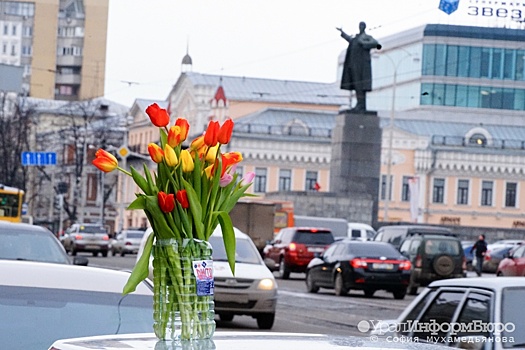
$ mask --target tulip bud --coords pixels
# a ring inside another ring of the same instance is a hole
[[[182,208],[186,209],[189,208],[189,202],[186,190],[179,190],[176,194],[176,200],[181,204]]]
[[[210,121],[204,135],[204,142],[207,146],[212,147],[218,144],[219,121]]]
[[[167,165],[171,167],[177,166],[178,162],[177,156],[174,149],[168,144],[166,144],[164,148],[164,161],[165,159]]]
[[[186,140],[189,130],[189,124],[187,120],[183,118],[178,118],[175,123],[175,125],[180,127],[180,134],[181,142],[185,140]]]
[[[180,160],[182,164],[182,171],[188,173],[186,172],[190,172],[194,170],[194,162],[192,157],[189,151],[187,150],[182,150],[180,154]]]
[[[157,144],[153,143],[149,143],[148,146],[148,154],[149,152],[151,159],[156,163],[161,163],[164,157],[164,153],[162,149]]]
[[[100,170],[104,172],[110,172],[114,170],[118,167],[118,160],[110,153],[102,149],[99,149],[95,154],[95,158],[92,162],[92,164],[98,168]]]
[[[161,210],[165,213],[169,213],[173,211],[175,207],[175,201],[174,194],[167,194],[164,192],[159,192],[158,195],[158,203]]]
[[[231,119],[227,119],[220,128],[218,134],[218,142],[221,144],[225,144],[229,143],[233,131],[234,123]]]

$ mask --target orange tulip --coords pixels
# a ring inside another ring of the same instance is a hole
[[[183,118],[178,118],[175,123],[175,125],[180,127],[180,130],[181,142],[185,140],[186,140],[189,130],[189,124],[187,120]]]
[[[204,142],[207,146],[212,147],[216,145],[217,145],[218,141],[219,126],[219,122],[217,121],[210,121],[204,135]]]
[[[166,193],[162,191],[158,193],[158,203],[161,210],[165,213],[169,213],[174,210],[175,206],[175,201],[174,194],[166,194]]]
[[[98,149],[95,155],[96,158],[92,161],[92,164],[98,168],[100,170],[104,172],[110,172],[114,170],[118,167],[118,161],[115,156],[114,156],[110,153],[102,149]]]
[[[242,155],[240,152],[229,152],[221,155],[222,157],[222,165],[221,178],[224,174],[224,173],[234,165],[242,161],[243,160]]]
[[[177,146],[182,142],[181,137],[180,138],[181,132],[180,127],[175,125],[176,126],[171,126],[168,132],[167,137],[167,144],[173,148]]]
[[[193,140],[190,145],[190,149],[193,150],[197,150],[201,149],[204,145],[204,135],[201,135]]]
[[[189,202],[186,190],[179,190],[176,194],[176,200],[181,204],[182,208],[186,209],[189,208]]]
[[[227,119],[220,128],[218,134],[218,142],[221,144],[225,144],[229,143],[233,131],[234,123],[231,119]]]
[[[159,104],[154,103],[147,107],[146,112],[150,118],[151,121],[155,126],[160,127],[165,127],[169,124],[170,118],[170,117],[168,113],[165,109],[160,108]]]
[[[152,160],[156,163],[161,163],[164,157],[164,153],[161,147],[154,143],[149,143],[148,146],[148,153],[149,153]]]

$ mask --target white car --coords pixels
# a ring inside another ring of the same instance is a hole
[[[219,225],[210,238],[209,241],[213,248],[213,259],[215,288],[214,292],[215,312],[222,321],[231,321],[235,315],[248,315],[256,318],[259,329],[271,329],[274,323],[277,298],[277,286],[274,276],[262,258],[251,238],[246,234],[235,228],[236,244],[236,253],[235,276],[233,276],[227,261],[220,227]],[[149,229],[144,236],[136,260],[140,258],[145,242],[153,230]],[[150,258],[150,269],[149,278],[153,280],[152,262]]]
[[[139,284],[135,292],[125,296],[122,295],[122,290],[129,277],[129,272],[84,266],[26,261],[0,260],[0,336],[0,349],[47,349],[56,339],[101,335],[109,335],[138,332],[151,332],[153,323],[153,293],[151,284],[147,280]]]
[[[145,230],[128,229],[124,230],[116,236],[116,239],[111,242],[111,251],[113,256],[120,254],[121,256],[125,256],[125,254],[135,254],[139,251],[140,243],[145,233]]]

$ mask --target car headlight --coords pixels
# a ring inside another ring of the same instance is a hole
[[[260,280],[258,285],[257,288],[261,290],[273,290],[275,287],[275,281],[269,278],[265,278],[265,279]]]

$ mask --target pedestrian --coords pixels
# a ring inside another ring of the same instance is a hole
[[[476,263],[475,270],[477,275],[480,276],[482,275],[482,269],[484,257],[487,250],[487,245],[485,240],[485,236],[486,235],[483,234],[479,235],[478,239],[475,243],[471,248],[471,252],[472,254],[475,249]]]
[[[342,37],[349,43],[346,53],[341,81],[341,89],[348,90],[356,90],[357,105],[351,110],[361,112],[366,111],[366,92],[372,90],[372,77],[370,51],[372,49],[381,49],[381,45],[371,36],[364,32],[366,27],[365,22],[359,22],[359,34],[352,36],[347,34],[340,28],[335,28],[340,32]]]

